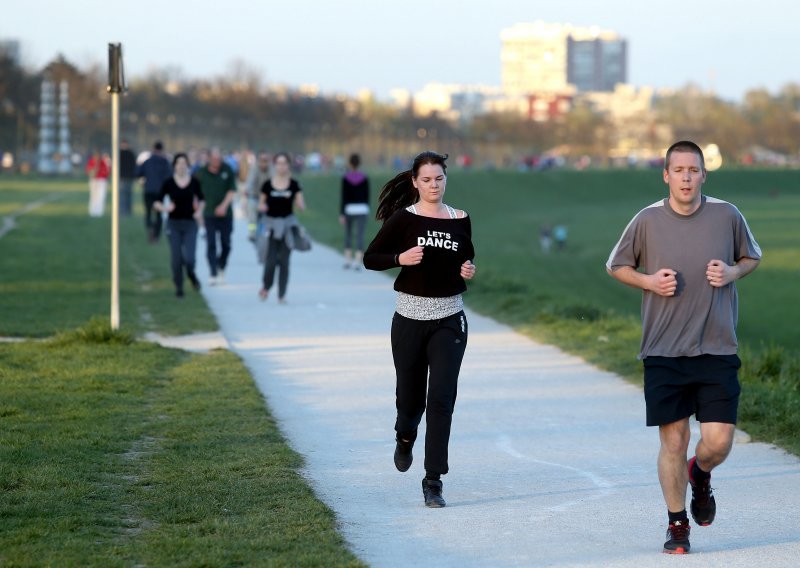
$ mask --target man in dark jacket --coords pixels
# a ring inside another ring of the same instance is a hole
[[[120,216],[130,216],[132,211],[132,189],[136,174],[136,158],[134,152],[129,148],[129,144],[127,140],[123,139],[120,143],[119,158],[119,212]]]
[[[150,243],[158,242],[162,226],[162,218],[160,213],[153,208],[153,204],[157,200],[164,181],[172,175],[170,163],[164,155],[163,144],[158,140],[154,144],[151,156],[137,167],[135,174],[136,178],[144,178],[145,225]]]

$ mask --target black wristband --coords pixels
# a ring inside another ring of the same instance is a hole
[[[400,265],[399,260],[399,255],[396,254],[394,258],[394,262],[396,266],[398,266]]]

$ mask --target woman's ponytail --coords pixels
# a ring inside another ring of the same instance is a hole
[[[379,204],[376,211],[376,219],[384,222],[397,211],[402,208],[408,207],[418,200],[418,190],[413,186],[412,175],[412,170],[406,170],[397,175],[383,186],[379,199]]]

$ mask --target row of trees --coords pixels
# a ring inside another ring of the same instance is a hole
[[[172,149],[217,146],[228,148],[281,149],[297,152],[319,151],[328,155],[343,155],[358,149],[370,160],[413,154],[422,146],[439,148],[452,154],[469,154],[480,162],[506,163],[554,149],[573,157],[588,155],[604,160],[623,136],[633,137],[639,145],[659,150],[674,137],[717,143],[726,157],[738,159],[758,146],[783,155],[797,156],[800,137],[800,85],[788,85],[775,95],[763,90],[751,90],[739,105],[689,87],[673,95],[658,98],[650,111],[629,121],[628,126],[596,112],[587,102],[576,100],[567,115],[549,122],[535,122],[510,114],[485,114],[455,125],[436,116],[416,117],[411,108],[400,109],[372,100],[356,100],[346,97],[320,97],[289,89],[266,88],[259,74],[242,62],[236,62],[227,76],[200,80],[186,80],[178,68],[165,68],[131,80],[122,104],[121,129],[135,147],[144,148],[159,137]],[[56,82],[67,80],[70,88],[72,147],[80,151],[108,147],[109,101],[105,87],[105,70],[95,65],[81,70],[60,56],[42,71],[30,71],[0,57],[0,151],[11,151],[22,158],[34,156],[38,143],[40,81],[46,75]]]

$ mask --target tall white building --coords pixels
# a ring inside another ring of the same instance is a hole
[[[537,21],[532,23],[520,23],[501,31],[501,64],[502,84],[506,95],[510,97],[570,95],[576,92],[611,91],[617,83],[626,83],[627,65],[627,42],[613,31],[592,27],[579,27],[568,24],[557,24]]]

